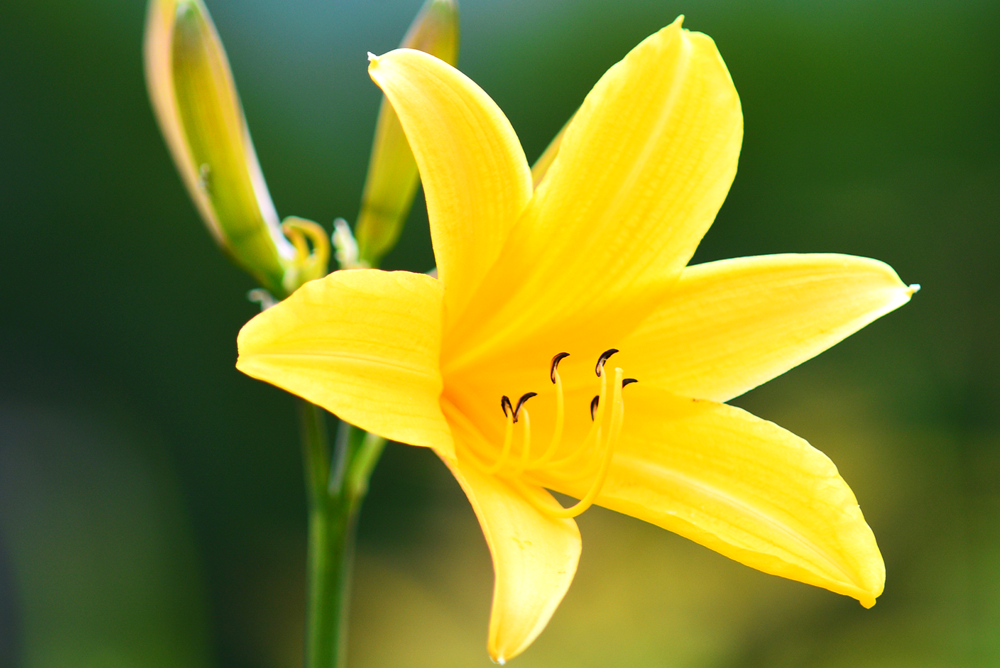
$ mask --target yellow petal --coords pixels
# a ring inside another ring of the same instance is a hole
[[[612,470],[597,503],[666,528],[754,568],[857,598],[866,607],[872,606],[883,589],[885,569],[878,547],[853,494],[829,458],[790,432],[736,408],[714,402],[681,398],[640,384],[627,387],[625,426],[621,442],[616,446]],[[577,485],[585,490],[587,480]]]
[[[488,351],[517,346],[518,341],[562,340],[562,349],[581,348],[574,343],[589,335],[597,318],[608,339],[635,326],[646,305],[657,304],[683,269],[723,202],[735,173],[742,136],[742,115],[736,90],[714,43],[707,36],[682,30],[678,21],[645,40],[601,78],[566,129],[554,161],[469,311],[459,325],[462,337],[477,337],[469,344]]]
[[[463,458],[463,445],[483,438],[449,402],[443,402],[444,409],[452,425],[459,454],[457,459],[443,458],[467,495],[481,525],[493,559],[495,582],[487,650],[494,661],[501,664],[523,652],[545,627],[567,591],[575,574],[581,549],[579,530],[574,520],[552,518],[539,512],[529,501],[499,477],[485,475]],[[538,505],[552,504],[556,502],[543,488],[529,487],[523,493],[536,495]]]
[[[418,184],[417,166],[398,118],[391,104],[384,99],[380,108],[359,214],[355,228],[361,259],[371,266],[378,266],[380,259],[395,246],[410,209]],[[427,52],[452,65],[457,62],[459,42],[459,20],[456,0],[426,0],[403,40],[401,46]]]
[[[446,315],[450,320],[460,313],[498,254],[508,232],[532,195],[531,175],[519,141],[505,116],[485,92],[461,73],[440,60],[419,51],[400,49],[371,60],[369,71],[373,80],[381,87],[397,112],[418,165],[425,194],[439,277],[445,285]]]
[[[323,407],[356,426],[392,440],[434,448],[444,455],[453,453],[450,430],[440,410],[441,378],[439,369],[442,311],[442,289],[439,281],[422,274],[370,270],[337,271],[324,278],[307,283],[286,300],[255,317],[243,327],[238,337],[239,357],[236,367],[248,375],[271,383]]]
[[[734,259],[688,267],[664,303],[621,343],[620,364],[647,385],[655,385],[681,395],[724,401],[746,392],[822,352],[874,320],[906,303],[915,290],[903,284],[889,265],[870,259],[831,254],[801,255],[788,254]]]

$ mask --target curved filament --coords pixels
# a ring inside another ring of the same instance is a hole
[[[556,419],[555,426],[552,437],[549,444],[541,457],[527,466],[527,470],[536,470],[546,465],[552,458],[557,450],[562,439],[565,415],[563,387],[561,377],[558,372],[557,368],[553,368],[551,375],[556,388]]]
[[[598,433],[599,427],[603,421],[605,412],[607,389],[607,374],[602,374],[598,404],[596,413],[587,434],[578,448],[567,456],[550,462],[549,466],[559,467],[574,463],[585,453],[589,451],[589,447],[591,440],[596,438],[595,442],[599,450],[600,440]]]
[[[522,409],[523,430],[523,444],[520,459],[518,464],[513,471],[513,475],[518,476],[524,472],[530,456],[531,437],[530,426],[530,416],[526,407]]]
[[[603,445],[599,470],[587,493],[575,505],[565,508],[560,506],[554,507],[550,504],[540,504],[532,494],[523,494],[538,510],[550,516],[558,518],[574,518],[586,511],[594,502],[605,484],[613,456],[614,446],[620,436],[624,415],[624,408],[622,398],[622,380],[623,372],[621,368],[616,368],[616,372],[611,421],[607,438]],[[601,446],[602,427],[598,426],[597,431],[597,444]],[[596,419],[594,424],[600,424]],[[524,485],[518,480],[519,485]]]
[[[487,467],[484,472],[490,475],[498,473],[506,462],[510,454],[513,438],[513,420],[514,416],[512,411],[510,415],[507,415],[506,422],[504,442],[500,455],[496,462],[491,466]]]

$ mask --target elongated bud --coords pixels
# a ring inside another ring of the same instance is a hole
[[[358,220],[355,229],[361,261],[370,266],[377,266],[381,258],[395,246],[412,204],[418,182],[418,174],[416,164],[397,116],[391,105],[383,96]],[[400,46],[424,51],[454,66],[457,62],[459,43],[458,3],[453,0],[427,0],[403,40]]]
[[[234,260],[274,294],[282,297],[298,286],[296,277],[316,273],[315,258],[303,261],[301,255],[283,234],[255,153],[225,52],[209,15],[201,0],[151,0],[147,18],[145,50],[147,83],[156,116],[180,174],[199,211],[217,242]]]

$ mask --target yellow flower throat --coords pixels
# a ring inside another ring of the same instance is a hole
[[[615,368],[611,402],[610,417],[606,420],[608,378],[604,370],[605,363],[618,350],[610,348],[600,356],[594,371],[600,379],[600,392],[590,403],[592,424],[581,444],[566,456],[554,458],[562,443],[565,419],[565,400],[562,382],[558,369],[559,362],[570,354],[561,352],[553,357],[550,367],[550,379],[556,388],[556,420],[551,440],[540,456],[532,460],[530,415],[525,403],[538,394],[532,391],[522,395],[515,407],[505,394],[501,399],[501,404],[506,420],[504,441],[499,455],[490,465],[475,453],[471,461],[483,473],[508,478],[527,500],[540,511],[552,517],[573,518],[583,513],[593,504],[605,483],[612,459],[615,445],[619,439],[624,419],[623,387],[637,380],[623,378],[624,372],[619,366]],[[587,492],[575,505],[565,508],[556,503],[548,504],[542,502],[528,490],[523,479],[524,474],[545,470],[552,473],[575,471],[584,474],[592,473],[596,467],[594,478]],[[520,421],[522,425],[520,454],[515,454],[515,424]],[[589,462],[582,466],[578,463],[586,453],[594,453]]]

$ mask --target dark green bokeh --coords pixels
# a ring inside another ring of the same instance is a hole
[[[500,103],[533,160],[604,71],[646,35],[685,13],[687,27],[714,37],[741,95],[747,127],[740,169],[728,201],[695,260],[780,252],[845,252],[882,259],[925,289],[911,303],[816,359],[736,402],[798,433],[832,456],[855,491],[881,546],[888,569],[887,591],[870,612],[845,598],[759,574],[660,530],[598,509],[581,517],[585,549],[577,580],[549,628],[518,663],[523,666],[992,666],[1000,664],[1000,358],[1000,224],[1000,6],[995,2],[789,2],[647,1],[463,2],[461,68]],[[39,0],[0,4],[0,209],[5,232],[0,254],[4,290],[0,332],[0,659],[4,666],[136,665],[295,666],[301,649],[305,521],[301,467],[291,397],[234,371],[236,333],[256,309],[243,296],[253,283],[218,252],[181,186],[148,107],[141,66],[142,2]],[[366,75],[366,53],[394,48],[420,1],[275,3],[262,0],[208,0],[227,48],[258,153],[279,213],[324,221],[356,215],[380,93]],[[391,445],[377,471],[362,517],[351,665],[488,665],[485,641],[492,573],[476,521],[453,480],[428,451]],[[425,270],[434,263],[420,204],[386,267]]]

